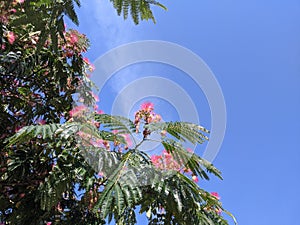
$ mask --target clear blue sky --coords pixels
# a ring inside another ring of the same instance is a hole
[[[153,39],[174,42],[188,48],[200,56],[208,65],[214,73],[220,84],[225,98],[227,111],[227,128],[225,138],[220,151],[213,164],[223,172],[224,181],[213,179],[209,182],[200,182],[199,185],[210,191],[217,191],[221,195],[224,207],[235,214],[240,225],[295,225],[300,224],[297,217],[299,209],[300,171],[300,87],[300,0],[279,0],[247,0],[243,1],[231,0],[206,0],[164,1],[169,10],[165,12],[159,9],[154,10],[157,21],[156,26],[150,22],[143,22],[138,26],[134,26],[132,21],[122,21],[111,8],[108,0],[82,1],[82,7],[79,11],[81,23],[79,29],[88,35],[92,44],[88,56],[92,61],[113,47],[133,41]],[[113,85],[107,85],[100,96],[103,106],[109,104],[115,96],[116,90],[126,83],[126,78],[117,83],[121,76],[128,78],[128,82],[136,79],[138,75],[123,71],[127,76],[119,74],[119,78],[111,81]],[[199,97],[197,103],[202,107],[201,122],[209,128],[210,124],[209,108],[202,93],[191,85],[188,91],[194,101]],[[171,77],[171,73],[180,80],[180,72],[169,69],[163,70],[147,64],[142,76],[159,73],[163,76]],[[173,113],[165,114],[161,112],[165,117],[172,117]],[[138,224],[145,224],[142,219]],[[114,90],[109,90],[114,85]]]

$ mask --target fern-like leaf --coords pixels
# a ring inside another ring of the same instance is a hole
[[[164,130],[166,131],[171,135],[180,141],[184,141],[184,142],[188,141],[194,144],[198,143],[202,144],[204,142],[209,139],[204,133],[209,133],[209,131],[203,127],[202,126],[191,123],[185,122],[161,122],[159,123],[152,123],[145,126],[145,128],[149,129],[152,132],[161,132],[159,131]]]
[[[84,158],[87,163],[98,173],[101,172],[106,177],[110,177],[111,175],[115,170],[118,166],[120,162],[120,159],[118,154],[114,152],[110,151],[107,150],[107,149],[91,146],[87,147],[84,147],[80,148],[80,154],[85,157]]]
[[[41,138],[46,139],[53,139],[53,137],[55,133],[61,126],[61,124],[49,124],[45,125],[33,125],[24,127],[21,129],[14,135],[6,140],[7,145],[13,145],[17,143],[22,143],[27,142],[32,138],[41,136]]]
[[[124,155],[122,160],[117,167],[114,172],[108,179],[107,183],[104,190],[101,194],[99,199],[94,208],[95,211],[98,211],[99,208],[104,219],[108,216],[111,217],[111,214],[114,214],[114,217],[117,218],[121,216],[127,207],[131,207],[135,205],[140,199],[142,195],[141,190],[137,185],[137,180],[135,175],[132,171],[127,168],[127,162],[132,159],[132,151],[130,151]]]
[[[165,10],[167,10],[167,8],[163,5],[157,1],[151,0],[111,0],[112,3],[118,14],[119,15],[123,14],[124,19],[128,19],[129,9],[132,18],[135,24],[137,24],[142,20],[151,20],[155,23],[156,22],[152,11],[150,6],[152,5],[157,6]]]

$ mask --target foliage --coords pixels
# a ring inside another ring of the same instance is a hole
[[[110,0],[115,8],[118,14],[119,15],[123,14],[124,19],[127,19],[128,17],[129,12],[135,24],[137,24],[142,20],[152,20],[155,24],[156,22],[153,13],[151,9],[151,5],[155,5],[165,10],[167,10],[167,8],[163,5],[157,1],[153,0]]]
[[[222,178],[220,173],[213,165],[184,148],[184,142],[201,143],[207,140],[207,130],[201,126],[182,122],[161,122],[161,116],[154,113],[154,106],[150,103],[145,103],[135,115],[134,121],[123,117],[104,114],[97,110],[96,99],[91,91],[93,86],[88,76],[93,67],[83,55],[89,45],[87,38],[75,30],[64,28],[64,16],[68,17],[75,23],[79,22],[73,7],[80,6],[79,0],[25,0],[1,1],[0,6],[1,37],[0,42],[0,82],[1,86],[0,119],[0,223],[9,224],[103,224],[114,219],[117,224],[135,224],[137,208],[148,217],[149,224],[228,224],[222,217],[223,208],[217,196],[203,190],[196,184],[197,178],[209,179],[208,172]],[[149,4],[161,6],[157,1],[114,1],[114,6],[127,18],[129,7],[135,23],[142,19],[154,19]],[[159,141],[165,149],[161,156],[149,155],[139,149],[143,143],[152,141],[152,133],[161,133]],[[79,103],[74,106],[74,96],[78,97]],[[135,135],[140,135],[141,140],[136,142]]]

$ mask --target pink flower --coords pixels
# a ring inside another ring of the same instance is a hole
[[[83,60],[85,63],[90,64],[89,59],[86,57],[84,57]]]
[[[181,165],[174,159],[172,155],[165,150],[163,150],[161,155],[153,155],[151,156],[151,160],[154,166],[159,169],[164,170],[173,170],[180,171]]]
[[[15,34],[11,31],[10,31],[8,32],[7,33],[7,38],[9,43],[12,44],[14,43],[16,38]]]
[[[70,40],[71,44],[74,44],[78,42],[78,36],[74,35],[76,34],[71,34],[70,36]]]
[[[17,4],[17,3],[21,4],[24,3],[25,0],[14,0],[13,4]]]
[[[13,9],[10,10],[11,13],[16,13],[17,11],[17,10],[13,8]]]
[[[51,225],[53,223],[51,222],[47,222],[46,225]]]
[[[97,114],[104,114],[104,111],[102,110],[97,110]]]
[[[151,157],[151,161],[155,167],[159,168],[161,165],[159,164],[161,164],[160,160],[161,162],[162,157],[158,155],[152,155]]]
[[[152,112],[150,111],[154,110],[154,104],[150,102],[146,102],[141,105],[141,110],[143,110],[147,112]]]
[[[86,106],[82,105],[78,106],[77,106],[72,109],[69,113],[71,117],[77,116],[81,114],[82,114],[82,112],[86,110]]]
[[[199,180],[197,176],[195,175],[193,175],[192,178],[193,181],[197,183]]]
[[[218,193],[216,192],[211,192],[211,195],[218,199],[219,201],[220,199],[220,197]]]

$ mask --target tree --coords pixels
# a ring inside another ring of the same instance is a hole
[[[10,0],[0,2],[1,13],[0,15],[1,29],[0,77],[1,87],[0,120],[1,127],[0,134],[0,222],[7,224],[102,224],[114,218],[117,224],[135,224],[136,207],[140,206],[140,212],[147,215],[149,224],[228,224],[222,217],[223,208],[216,193],[211,194],[200,188],[195,182],[198,178],[209,179],[207,171],[221,178],[220,173],[212,164],[184,149],[182,142],[202,143],[207,140],[206,129],[198,125],[182,122],[160,122],[160,116],[154,113],[154,105],[146,102],[136,114],[134,121],[122,117],[103,114],[97,110],[96,99],[91,91],[93,86],[88,73],[94,68],[83,55],[89,45],[87,37],[73,29],[66,30],[64,23],[64,16],[68,17],[77,25],[78,21],[74,7],[76,3],[80,7],[79,0],[56,1],[50,0]],[[118,13],[127,18],[129,7],[134,22],[138,23],[140,19],[154,19],[150,4],[165,7],[155,1],[112,1]],[[140,145],[144,142],[150,141],[151,133],[162,133],[159,140],[165,149],[162,155],[150,156],[140,150]],[[134,133],[139,133],[143,138],[140,143],[128,143]],[[74,106],[74,95],[79,99]]]

